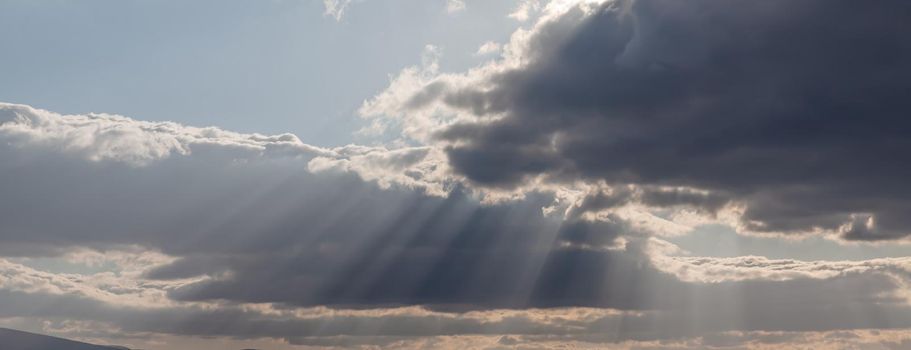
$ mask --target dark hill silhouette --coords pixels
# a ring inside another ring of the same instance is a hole
[[[44,335],[15,330],[3,328],[0,328],[0,349],[7,350],[128,350],[127,348],[116,346],[101,346]]]

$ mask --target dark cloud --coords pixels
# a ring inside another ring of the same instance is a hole
[[[118,326],[120,332],[244,338],[280,338],[296,344],[348,345],[389,343],[401,338],[467,335],[521,334],[612,341],[680,338],[711,332],[738,330],[810,330],[911,327],[906,301],[893,295],[907,280],[906,272],[882,262],[831,267],[815,278],[807,277],[813,267],[791,262],[785,265],[805,273],[779,282],[767,276],[783,265],[750,259],[730,263],[705,259],[660,271],[649,252],[649,237],[619,217],[609,215],[593,221],[581,214],[638,201],[659,206],[696,205],[711,211],[726,202],[726,197],[687,190],[655,187],[617,187],[585,198],[566,219],[542,215],[542,208],[553,204],[553,194],[530,192],[522,199],[483,206],[463,188],[455,188],[445,197],[434,197],[401,185],[385,189],[347,173],[310,173],[307,165],[312,158],[295,156],[293,152],[254,154],[217,143],[140,164],[118,158],[134,138],[114,138],[101,143],[120,145],[100,159],[85,159],[56,143],[15,140],[0,132],[0,223],[0,253],[21,256],[60,254],[81,246],[101,250],[132,246],[160,251],[178,260],[163,266],[148,266],[143,279],[134,284],[109,283],[89,288],[85,276],[31,272],[11,262],[0,273],[0,318],[30,318],[53,321],[77,320]],[[286,314],[302,306],[329,306],[331,311],[370,310],[415,304],[440,312],[414,311],[382,316],[331,314],[315,317]],[[597,317],[535,318],[533,308],[559,308],[580,306],[636,311]],[[166,292],[175,306],[139,307],[123,301],[145,289]],[[686,282],[666,271],[687,270],[722,282]],[[469,310],[530,313],[523,316],[473,317]],[[249,303],[266,303],[279,308],[277,315],[243,307]],[[748,269],[757,276],[744,281],[723,269]],[[159,280],[206,276],[198,281],[169,284]],[[833,271],[868,270],[832,276]],[[183,301],[215,302],[205,307]],[[770,267],[755,274],[759,262]],[[866,317],[853,317],[860,309]]]
[[[609,1],[588,17],[576,8],[536,32],[530,42],[529,65],[488,76],[485,88],[444,89],[445,84],[435,84],[421,95],[422,102],[433,96],[451,106],[480,115],[504,115],[495,122],[457,124],[441,132],[439,138],[456,142],[446,150],[452,167],[478,184],[511,188],[529,176],[544,174],[559,180],[597,179],[619,184],[687,186],[713,191],[748,203],[743,224],[751,231],[783,232],[845,227],[845,238],[861,240],[896,239],[911,233],[911,189],[906,182],[911,173],[908,149],[911,145],[910,99],[906,96],[911,84],[911,3],[895,0],[866,3],[842,0],[787,1],[701,0],[682,2],[670,0]],[[658,205],[673,197],[664,195],[651,198]],[[875,217],[870,225],[853,215]],[[692,202],[696,199],[676,197],[677,201]]]
[[[664,188],[652,186],[619,186],[608,189],[601,189],[592,191],[582,198],[580,202],[572,206],[566,214],[569,219],[574,219],[586,214],[598,213],[607,210],[620,208],[628,204],[638,203],[654,208],[661,208],[684,207],[697,209],[706,214],[714,215],[731,201],[731,197],[718,192],[710,193],[681,188]],[[628,233],[635,230],[628,229],[619,232]]]
[[[273,303],[289,307],[326,305],[341,308],[369,308],[404,305],[421,305],[440,310],[586,306],[634,310],[682,310],[688,315],[717,301],[735,299],[746,282],[712,285],[686,283],[654,267],[646,254],[642,237],[622,219],[588,221],[574,214],[567,220],[541,215],[541,208],[552,204],[552,195],[529,193],[525,199],[484,206],[458,188],[443,199],[400,187],[383,189],[349,174],[312,174],[306,170],[307,159],[279,156],[244,158],[223,147],[195,148],[192,154],[168,157],[141,167],[114,161],[87,161],[44,146],[9,146],[1,149],[0,215],[2,247],[54,247],[41,254],[66,251],[70,247],[108,248],[129,244],[159,250],[178,259],[173,263],[148,269],[146,278],[167,279],[206,276],[211,278],[170,290],[170,298],[182,301],[225,301],[229,303]],[[10,315],[52,316],[43,312],[79,314],[88,319],[112,320],[133,330],[183,334],[247,334],[241,329],[223,329],[208,322],[254,316],[231,314],[148,315],[145,322],[122,320],[136,310],[116,311],[116,306],[100,308],[86,300],[18,302],[20,295],[2,295]],[[808,282],[797,299],[807,301],[788,307],[814,315],[833,308],[848,312],[851,298],[869,297],[869,303],[895,301],[873,298],[898,287],[875,273],[870,279],[850,278],[849,285],[820,287],[825,281]],[[656,195],[647,190],[619,189],[583,200],[585,210],[599,210],[632,200],[659,201],[664,205],[716,203],[697,193],[666,190]],[[766,290],[756,297],[755,315],[765,315],[747,327],[767,329],[780,317],[762,310],[774,301],[762,297],[786,298],[777,291],[795,290],[797,282],[750,285],[749,290]],[[703,322],[707,327],[724,328],[736,314],[714,313]],[[845,293],[811,304],[814,288],[841,289]],[[383,334],[406,336],[389,328]],[[667,319],[669,329],[680,320]],[[183,325],[183,319],[193,320],[194,326]],[[23,311],[27,304],[42,307]],[[622,235],[627,245],[616,245]],[[443,334],[472,333],[454,330]]]
[[[191,154],[170,156],[141,166],[110,160],[90,161],[59,151],[56,145],[16,145],[0,148],[0,193],[1,253],[16,256],[55,255],[77,246],[104,250],[136,244],[178,258],[165,266],[150,266],[144,277],[162,280],[207,276],[212,278],[169,291],[176,300],[284,303],[297,306],[375,307],[382,305],[426,305],[436,308],[473,309],[548,306],[600,306],[627,309],[644,307],[650,302],[638,299],[627,286],[608,283],[615,276],[635,276],[645,284],[657,279],[672,281],[673,277],[650,269],[640,251],[588,251],[569,247],[553,251],[563,241],[596,249],[615,244],[615,239],[633,229],[619,219],[611,222],[576,220],[561,222],[560,218],[543,216],[540,209],[553,203],[551,194],[529,193],[524,200],[485,206],[458,187],[445,198],[430,196],[410,188],[398,187],[383,189],[352,174],[308,172],[308,158],[299,159],[285,154],[252,157],[225,146],[194,147]]]

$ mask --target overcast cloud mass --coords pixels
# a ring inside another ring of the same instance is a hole
[[[0,326],[97,343],[148,349],[492,349],[609,348],[628,349],[911,348],[911,141],[911,3],[906,1],[778,0],[510,0],[494,21],[510,24],[511,35],[481,38],[465,53],[432,41],[384,78],[388,84],[352,107],[359,124],[337,142],[310,142],[291,133],[263,134],[192,125],[193,118],[165,122],[107,113],[73,113],[8,99],[3,93],[17,84],[35,84],[52,70],[0,80],[0,263]],[[315,1],[307,8],[326,23],[370,32],[354,14],[374,1]],[[468,28],[492,5],[469,1],[439,1],[432,5],[439,15]],[[264,101],[251,96],[249,110]]]

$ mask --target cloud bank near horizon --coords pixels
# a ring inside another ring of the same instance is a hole
[[[689,203],[714,211],[722,203],[703,194],[611,189],[555,209],[556,192],[527,193],[523,198],[484,204],[462,184],[441,195],[391,176],[423,162],[431,152],[422,147],[397,150],[351,146],[329,149],[308,146],[290,135],[264,136],[168,123],[149,123],[111,115],[61,115],[20,105],[2,104],[0,126],[3,209],[2,260],[0,318],[17,324],[46,319],[44,329],[87,339],[123,339],[141,344],[157,337],[229,337],[249,341],[273,340],[288,344],[348,347],[397,344],[406,347],[432,342],[512,347],[546,342],[638,346],[652,342],[688,342],[698,349],[710,333],[748,343],[768,332],[801,332],[799,338],[842,329],[911,327],[907,290],[911,261],[901,258],[850,262],[691,257],[660,237],[659,226],[638,224],[619,215],[590,213],[625,205],[631,196],[644,203]],[[56,271],[42,261],[62,262],[78,271]],[[314,167],[319,158],[325,163],[344,162],[348,167]],[[730,302],[730,308],[716,308],[720,301]],[[857,319],[858,309],[871,317]],[[115,324],[114,332],[97,331]]]

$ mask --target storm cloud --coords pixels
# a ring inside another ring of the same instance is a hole
[[[911,104],[906,96],[911,84],[911,4],[900,0],[860,3],[853,1],[638,0],[608,1],[598,5],[578,5],[533,28],[523,41],[522,64],[468,76],[473,83],[456,83],[452,75],[440,75],[404,106],[414,114],[435,102],[474,117],[437,130],[436,139],[444,141],[450,166],[476,184],[494,188],[513,188],[541,175],[555,182],[588,181],[656,186],[681,186],[705,190],[746,204],[741,223],[743,231],[801,233],[825,230],[851,240],[897,239],[911,234],[911,195],[907,186],[911,124],[907,117]]]

